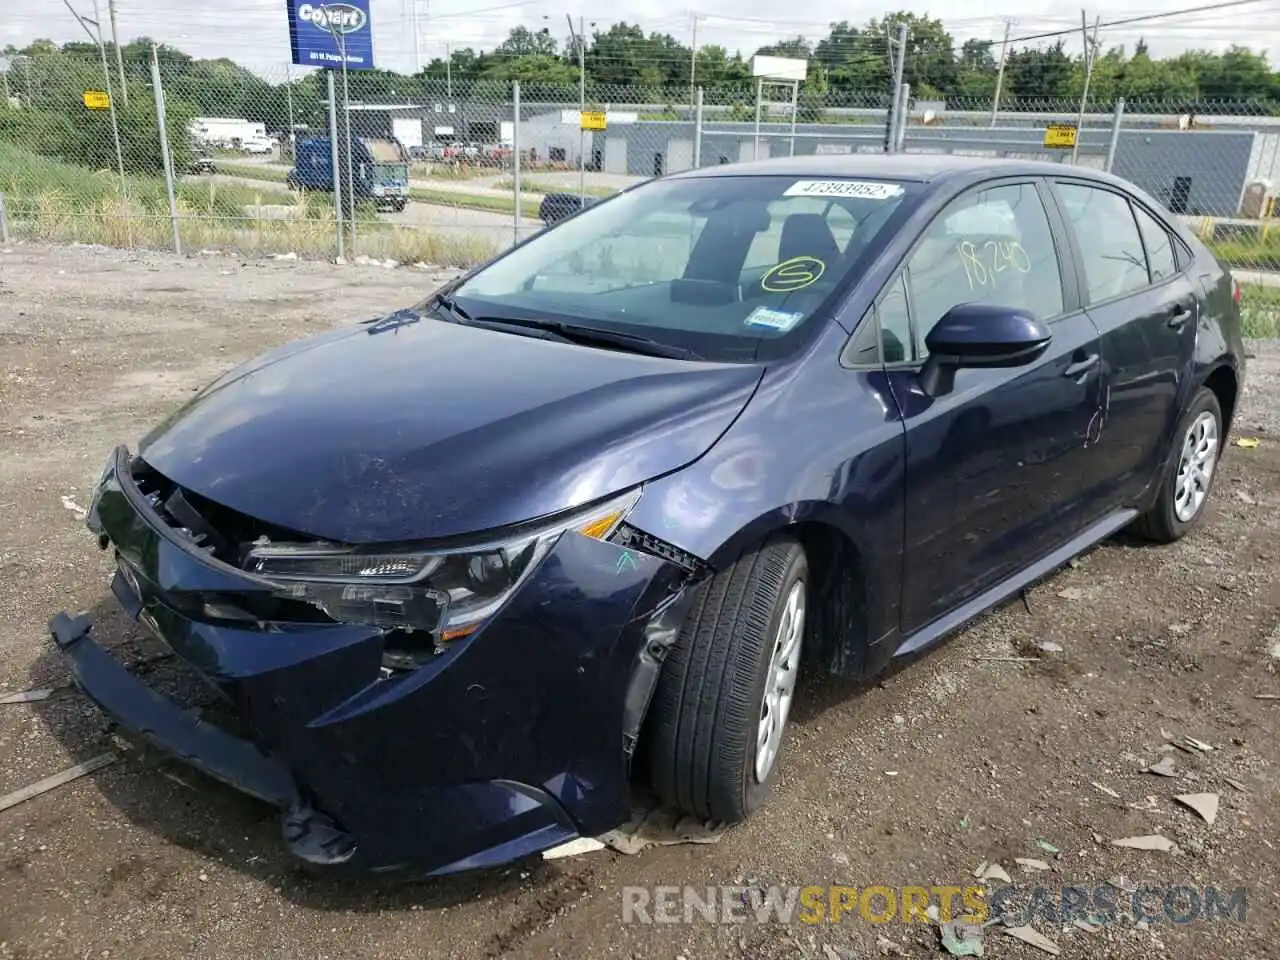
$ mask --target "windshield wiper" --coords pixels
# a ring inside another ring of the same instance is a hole
[[[644,355],[675,359],[698,360],[703,358],[690,349],[663,343],[642,336],[612,331],[551,319],[530,319],[507,317],[481,317],[471,321],[477,325],[496,327],[515,327],[542,332],[566,341],[586,345],[604,346]]]

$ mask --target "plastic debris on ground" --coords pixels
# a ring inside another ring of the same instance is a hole
[[[1169,852],[1176,849],[1176,843],[1163,836],[1156,834],[1150,835],[1129,837],[1113,840],[1111,845],[1134,849],[1150,851]]]
[[[1031,927],[1025,925],[1018,927],[1011,927],[1003,929],[1005,934],[1054,956],[1060,955],[1061,951],[1057,944]]]
[[[605,844],[595,838],[581,837],[542,852],[543,860],[550,860],[581,855],[605,849]]]
[[[1041,849],[1049,853],[1056,854],[1060,852],[1058,847],[1043,838],[1037,838],[1036,845]]]
[[[1211,827],[1216,820],[1220,799],[1218,794],[1210,793],[1176,795],[1173,799],[1177,802],[1189,808],[1199,815]]]
[[[1050,864],[1041,860],[1029,858],[1015,858],[1015,862],[1026,869],[1036,871],[1046,871],[1051,869]]]
[[[690,843],[706,844],[718,842],[724,834],[726,826],[717,824],[709,824],[674,809],[665,807],[635,813],[627,823],[598,837],[603,844],[623,854],[634,855],[649,847]]]
[[[1157,762],[1147,767],[1145,772],[1164,777],[1172,777],[1176,776],[1174,760],[1170,757],[1166,756]]]
[[[67,769],[0,798],[0,811],[2,811],[54,789],[97,770],[116,760],[118,755],[108,752],[77,764]]]
[[[967,956],[982,957],[984,953],[984,932],[981,925],[966,923],[962,921],[953,921],[940,925],[940,937],[943,948],[952,956]]]
[[[1260,444],[1260,440],[1252,437],[1240,437],[1235,441],[1235,445],[1242,448],[1249,449],[1257,448]]]
[[[10,694],[0,695],[0,704],[16,704],[41,701],[49,698],[54,693],[54,688],[42,688],[25,690]]]
[[[982,880],[1000,880],[1006,883],[1012,883],[1010,875],[997,863],[989,863],[984,861],[974,872],[975,877]]]

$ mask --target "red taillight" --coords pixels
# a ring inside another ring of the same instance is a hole
[[[1232,277],[1233,300],[1237,305],[1241,302],[1242,296],[1242,289],[1239,283]]]

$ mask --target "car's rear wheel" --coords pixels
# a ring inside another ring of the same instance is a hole
[[[1208,388],[1201,388],[1196,394],[1175,435],[1177,446],[1169,460],[1155,503],[1134,525],[1135,530],[1144,537],[1159,542],[1173,542],[1183,536],[1199,521],[1208,498],[1221,454],[1224,435],[1222,412],[1217,396]]]
[[[794,694],[806,623],[809,573],[804,551],[794,539],[776,536],[753,550],[697,588],[693,608],[665,662],[649,715],[646,739],[652,786],[664,801],[706,820],[729,823],[743,820],[761,805],[773,780]]]

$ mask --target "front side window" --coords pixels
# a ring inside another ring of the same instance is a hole
[[[907,264],[904,272],[911,312],[915,320],[915,360],[927,355],[924,339],[932,328],[954,305],[977,302],[1025,310],[1043,320],[1062,313],[1063,304],[1060,268],[1047,215],[1034,183],[1001,185],[971,192],[956,199],[933,220]]]
[[[1080,184],[1058,183],[1054,186],[1066,215],[1073,226],[1081,249],[1090,303],[1100,302],[1142,289],[1149,284],[1148,266],[1134,214],[1127,199],[1114,192]]]
[[[706,359],[744,361],[772,355],[769,346],[807,323],[858,265],[913,187],[886,181],[802,178],[791,176],[740,176],[654,181],[594,206],[548,230],[484,268],[452,292],[457,302],[474,318],[562,319],[580,325],[636,335],[690,349]]]

